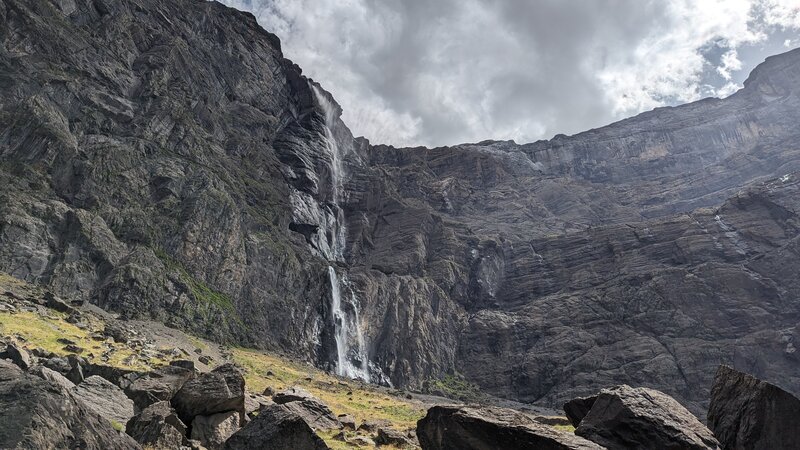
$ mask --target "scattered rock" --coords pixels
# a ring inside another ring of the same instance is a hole
[[[527,415],[514,410],[502,408],[477,408],[462,406],[434,406],[428,410],[427,415],[417,423],[417,435],[422,448],[426,450],[454,450],[459,449],[482,450],[507,449],[529,450],[564,450],[568,449],[599,450],[603,447],[573,434],[560,431],[552,427],[540,424]]]
[[[341,414],[336,417],[338,421],[342,426],[343,428],[348,430],[355,431],[357,427],[355,418],[353,416],[345,414]]]
[[[203,374],[185,383],[172,399],[172,403],[182,420],[188,423],[197,415],[210,415],[222,412],[237,411],[240,415],[240,420],[244,422],[245,410],[244,400],[245,396],[245,380],[239,369],[234,364],[225,364],[208,373]]]
[[[318,437],[304,419],[283,405],[275,404],[262,409],[258,416],[227,440],[223,448],[227,450],[259,450],[267,448],[276,449],[307,450],[325,450],[329,448],[322,439]]]
[[[187,429],[185,425],[178,417],[174,410],[167,401],[160,401],[150,405],[128,421],[126,428],[126,432],[141,444],[149,447],[169,449],[178,448],[184,443]]]
[[[389,422],[385,420],[378,421],[365,421],[360,424],[357,428],[358,431],[362,431],[368,433],[373,434],[377,432],[378,428],[386,426],[389,426]]]
[[[308,399],[317,399],[314,395],[302,388],[295,386],[281,391],[273,395],[273,401],[278,404],[282,404],[295,401],[302,401]]]
[[[73,388],[73,394],[78,398],[102,416],[119,424],[126,424],[130,418],[134,416],[134,402],[128,398],[120,388],[104,378],[95,375],[88,377],[82,382]]]
[[[127,328],[120,324],[116,322],[106,323],[103,332],[103,334],[112,338],[115,342],[122,343],[127,343],[131,338],[131,333]]]
[[[38,377],[24,373],[18,366],[0,359],[0,448],[74,449],[79,448],[84,450],[127,449],[138,449],[139,447],[133,439],[115,430],[109,421],[92,411],[69,392]]]
[[[189,370],[194,371],[196,370],[194,361],[188,360],[174,360],[170,362],[171,367],[172,366],[180,367]]]
[[[368,447],[373,448],[377,446],[376,442],[371,439],[371,438],[363,436],[356,436],[348,442],[352,444],[359,447]]]
[[[72,353],[76,354],[80,354],[84,352],[83,348],[76,345],[70,344],[63,346],[63,350]]]
[[[55,296],[54,294],[48,291],[44,293],[43,297],[45,305],[49,308],[55,310],[59,312],[70,314],[77,312],[74,308]]]
[[[142,409],[150,405],[159,401],[169,401],[181,388],[184,384],[195,376],[194,372],[181,367],[171,366],[164,366],[136,379],[125,390],[126,394],[133,400],[137,408]]]
[[[270,386],[268,386],[264,389],[263,394],[263,395],[271,397],[275,394],[275,389]]]
[[[392,428],[382,427],[378,429],[376,440],[374,441],[379,445],[391,445],[399,447],[403,447],[416,444],[402,432]]]
[[[198,441],[209,450],[216,450],[222,447],[225,441],[240,428],[240,419],[238,411],[231,411],[207,416],[197,415],[192,422],[191,435],[191,439]]]
[[[719,445],[712,433],[694,416],[674,399],[659,391],[646,388],[634,388],[624,385],[601,390],[590,410],[582,420],[576,429],[575,434],[607,447],[612,448],[665,449],[716,449]]]
[[[570,420],[566,417],[552,416],[533,416],[532,418],[537,422],[545,425],[556,426],[568,426],[572,425]]]
[[[4,353],[4,357],[8,358],[15,364],[24,370],[28,370],[31,365],[31,361],[29,353],[25,349],[21,348],[16,345],[12,343],[7,345]]]
[[[578,426],[580,422],[587,414],[596,400],[597,396],[591,396],[589,397],[582,397],[576,398],[565,403],[563,407],[566,416],[570,422],[574,427]]]
[[[724,365],[719,367],[714,378],[708,415],[708,425],[719,441],[723,449],[739,449],[743,450],[768,449],[780,450],[797,448],[800,437],[800,400],[789,393],[776,386]]]
[[[55,341],[63,345],[77,345],[77,343],[71,339],[65,338],[61,337],[63,338],[59,338]]]
[[[205,365],[210,365],[214,359],[207,355],[203,355],[199,357],[198,356],[198,361],[204,364]]]

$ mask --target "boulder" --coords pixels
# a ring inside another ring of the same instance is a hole
[[[376,444],[381,445],[391,445],[402,448],[403,447],[415,445],[415,442],[401,431],[392,428],[384,427],[378,428],[377,436],[375,440]]]
[[[349,443],[358,447],[368,447],[373,448],[377,446],[376,442],[370,438],[365,436],[356,436],[349,441]]]
[[[259,450],[267,448],[278,450],[325,450],[329,448],[322,439],[318,437],[304,419],[283,405],[276,404],[263,408],[253,420],[227,440],[223,448],[227,450]]]
[[[191,439],[198,441],[209,450],[215,450],[220,449],[227,439],[240,429],[240,417],[238,411],[230,411],[207,416],[199,415],[194,418],[191,429]]]
[[[73,388],[74,395],[95,411],[109,420],[122,425],[126,424],[134,415],[134,402],[126,396],[120,388],[109,381],[99,376],[94,375],[87,378],[84,381]]]
[[[718,443],[711,432],[693,415],[673,398],[659,391],[646,388],[635,388],[625,385],[620,385],[600,392],[591,408],[575,430],[575,434],[607,447],[613,448],[664,449],[718,449]]]
[[[343,428],[348,430],[355,431],[357,427],[356,421],[354,417],[350,415],[346,414],[341,414],[336,417],[338,421],[342,426]]]
[[[503,448],[525,450],[559,450],[574,449],[599,450],[603,447],[573,434],[560,431],[552,427],[541,424],[524,414],[511,409],[488,407],[481,408],[462,406],[434,406],[428,410],[427,415],[417,423],[417,436],[423,449],[428,450],[491,450]]]
[[[322,430],[341,429],[342,425],[338,420],[336,416],[326,404],[316,397],[306,397],[302,400],[297,400],[284,403],[282,404],[299,415],[313,428],[317,430]]]
[[[38,375],[45,380],[50,382],[58,386],[67,391],[72,390],[76,385],[59,373],[46,367],[40,367],[37,371]]]
[[[316,399],[316,397],[305,389],[295,386],[294,386],[273,394],[273,401],[278,404],[284,404],[289,402],[298,401],[302,401],[308,399]],[[265,392],[266,395],[266,389]]]
[[[155,448],[179,448],[184,442],[186,438],[186,426],[178,417],[174,410],[167,401],[160,401],[150,405],[128,421],[126,428],[126,432],[142,445]]]
[[[140,449],[139,445],[131,438],[115,430],[110,422],[93,411],[77,399],[73,394],[38,377],[24,373],[20,368],[9,362],[0,360],[0,448],[35,448],[48,449],[53,448],[93,450],[118,449]]]
[[[125,390],[126,394],[133,400],[137,408],[142,409],[154,403],[161,401],[169,401],[182,387],[186,382],[195,376],[194,372],[181,367],[171,366],[164,366],[134,380]]]
[[[239,412],[241,421],[245,421],[245,380],[240,370],[234,364],[225,364],[208,373],[203,374],[185,383],[172,399],[172,403],[182,420],[187,423],[191,422],[196,415],[210,415],[223,412],[234,411]]]
[[[768,449],[777,450],[798,448],[800,437],[800,400],[777,386],[723,365],[718,368],[713,383],[707,422],[723,449],[739,449],[743,450]]]
[[[363,432],[372,434],[377,432],[378,429],[383,426],[388,426],[391,424],[386,420],[366,420],[360,424],[357,428],[358,431],[363,431]]]
[[[174,360],[170,362],[170,365],[173,366],[181,367],[185,369],[194,371],[196,369],[194,361],[190,360]]]
[[[576,398],[565,403],[563,406],[564,411],[567,418],[574,427],[576,428],[589,411],[596,400],[597,396],[591,396],[589,397],[582,397]]]
[[[15,364],[24,370],[28,370],[31,366],[31,362],[30,355],[27,350],[21,348],[14,344],[8,344],[2,356],[11,360]]]

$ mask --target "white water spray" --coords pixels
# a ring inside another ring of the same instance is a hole
[[[340,277],[333,265],[329,265],[328,270],[331,287],[331,312],[333,317],[334,335],[336,346],[336,373],[341,376],[361,379],[369,383],[369,363],[360,324],[358,301],[345,272]],[[325,140],[331,159],[331,201],[329,207],[333,219],[328,233],[328,251],[325,255],[329,261],[344,262],[347,234],[344,212],[340,204],[344,181],[343,154],[331,130],[336,119],[336,111],[328,99],[317,86],[311,85],[312,89],[319,104],[325,114]],[[350,293],[349,297],[341,295],[345,289]]]

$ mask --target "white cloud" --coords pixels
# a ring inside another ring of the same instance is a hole
[[[800,0],[620,0],[601,4],[576,0],[502,0],[276,0],[222,0],[229,5],[254,12],[263,26],[281,37],[285,55],[299,64],[305,72],[331,91],[343,107],[345,120],[356,135],[363,134],[375,142],[399,145],[437,145],[493,139],[514,139],[521,143],[561,133],[574,133],[658,106],[695,100],[705,95],[727,96],[739,88],[740,72],[749,70],[760,61],[743,57],[741,50],[770,40],[775,30],[800,30]]]

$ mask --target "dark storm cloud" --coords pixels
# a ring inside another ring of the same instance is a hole
[[[734,91],[748,71],[774,49],[785,49],[786,33],[795,33],[800,26],[800,15],[795,0],[676,0],[672,2],[632,0],[587,1],[543,0],[225,0],[229,5],[254,12],[263,26],[281,36],[285,54],[333,93],[344,109],[344,119],[356,134],[362,134],[374,141],[401,145],[444,145],[488,139],[514,139],[521,142],[582,131],[657,106],[693,100],[708,95],[727,95]]]

